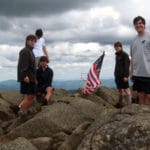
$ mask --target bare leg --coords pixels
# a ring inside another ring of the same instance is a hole
[[[122,89],[118,89],[119,97],[119,102],[120,106],[123,106],[123,90]]]
[[[124,91],[126,95],[125,94],[126,102],[127,104],[131,104],[132,103],[131,92],[130,88],[126,88],[128,89],[124,89]]]
[[[28,95],[26,93],[23,99],[23,100],[19,106],[20,106],[22,110],[27,112],[30,107],[32,104],[34,99],[34,95]]]
[[[145,105],[146,103],[146,94],[143,92],[139,92],[138,94],[139,100],[139,104],[141,104]]]
[[[146,94],[146,104],[149,105],[150,105],[150,94]]]
[[[52,87],[47,87],[46,89],[46,93],[45,98],[47,101],[50,101],[52,96]]]

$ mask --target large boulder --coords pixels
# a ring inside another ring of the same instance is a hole
[[[142,150],[146,150],[150,149],[150,106],[129,105],[131,106],[124,107],[124,108],[113,113],[108,114],[104,118],[104,116],[99,117],[89,128],[86,132],[84,139],[83,139],[81,144],[78,146],[77,150],[115,150]]]
[[[18,90],[2,90],[4,91],[0,91],[1,95],[0,93],[2,99],[9,103],[10,104],[19,104],[21,101],[23,97],[24,96],[20,94]]]
[[[20,137],[20,136],[29,138],[32,137],[42,137],[47,136],[45,137],[50,137],[54,134],[60,132],[64,132],[68,134],[72,133],[72,132],[77,126],[86,121],[92,121],[100,115],[105,109],[104,107],[97,106],[96,104],[88,100],[82,99],[84,98],[74,97],[64,97],[60,99],[59,99],[51,105],[43,107],[43,109],[41,112],[37,114],[31,119],[11,130],[6,136],[6,138],[15,139],[13,138]]]
[[[15,116],[11,111],[9,107],[10,105],[7,101],[1,98],[0,99],[0,120],[5,121],[10,120],[8,119],[13,119]]]
[[[76,93],[75,92],[74,96],[79,97],[81,97],[89,100],[97,104],[97,105],[104,106],[107,108],[114,108],[114,105],[117,103],[118,99],[118,94],[116,90],[112,89],[102,86],[98,88],[94,93],[88,94],[84,94],[82,93],[82,89],[78,89]]]
[[[108,88],[109,87],[101,86],[102,87],[98,88],[95,94],[98,96],[99,96],[103,99],[108,103],[112,105],[115,105],[117,103],[118,99],[118,94],[116,90]]]
[[[21,137],[19,138],[18,138],[15,140],[8,143],[7,143],[0,145],[0,150],[39,150],[34,146],[26,139],[22,137]]]
[[[38,137],[40,138],[32,139],[30,141],[31,143],[36,146],[38,150],[47,150],[51,149],[52,141],[53,140],[49,137]]]

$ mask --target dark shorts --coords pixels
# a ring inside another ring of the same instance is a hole
[[[21,82],[20,85],[20,93],[23,94],[35,94],[36,90],[36,86],[35,83],[31,82],[29,83]]]
[[[36,92],[38,93],[42,93],[42,94],[46,93],[46,88],[51,86],[45,85],[40,85],[36,87]]]
[[[115,81],[117,88],[118,89],[125,89],[129,88],[129,82],[127,81],[128,82],[124,82],[123,78],[116,78]]]
[[[150,94],[150,77],[139,77],[133,76],[133,90],[137,91],[138,92],[144,92],[146,94]]]

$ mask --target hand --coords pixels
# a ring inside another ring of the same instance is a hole
[[[129,80],[127,79],[129,78],[125,77],[123,78],[124,82],[127,82]]]
[[[30,81],[29,77],[27,75],[24,79],[24,82],[29,83]]]
[[[133,75],[130,75],[130,79],[133,83]]]

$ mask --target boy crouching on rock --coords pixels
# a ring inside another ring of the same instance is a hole
[[[37,70],[36,74],[37,82],[37,101],[42,102],[43,105],[48,105],[48,103],[51,99],[52,94],[53,90],[52,85],[53,75],[53,71],[50,67],[49,69],[48,62],[49,62],[47,57],[46,56],[42,56],[39,61],[40,66],[39,67]],[[42,96],[44,93],[44,98],[42,98]]]

